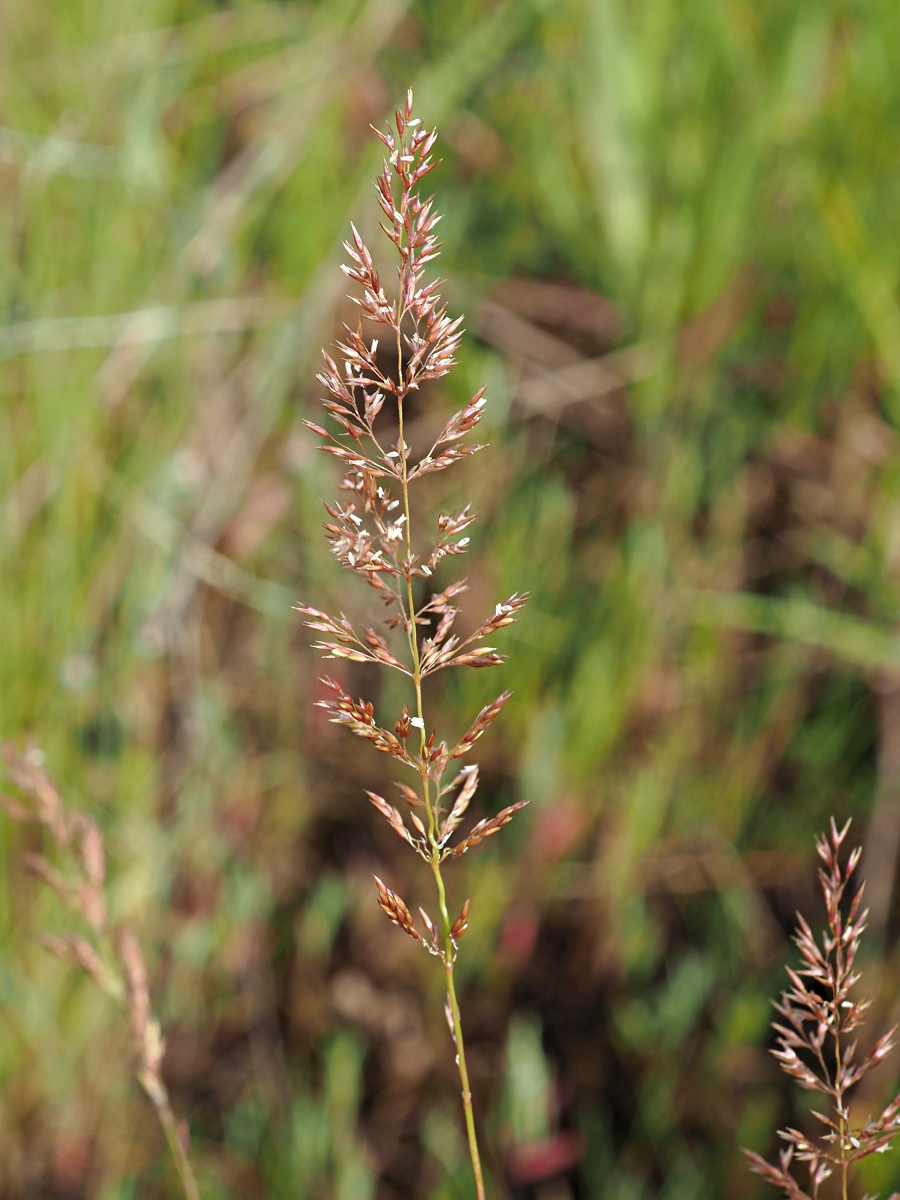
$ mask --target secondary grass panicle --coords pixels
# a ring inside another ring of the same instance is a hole
[[[895,1028],[882,1035],[864,1057],[857,1059],[857,1042],[847,1037],[862,1025],[871,1000],[851,998],[859,977],[854,965],[868,913],[860,910],[864,884],[859,887],[842,913],[842,903],[861,854],[859,847],[852,852],[843,868],[838,857],[851,822],[839,832],[832,818],[829,834],[815,840],[822,865],[819,876],[826,905],[828,927],[818,942],[805,919],[800,914],[794,939],[804,963],[797,971],[787,968],[791,984],[775,1007],[780,1017],[773,1024],[779,1046],[773,1053],[783,1069],[803,1088],[827,1096],[831,1111],[811,1113],[826,1129],[818,1140],[789,1127],[778,1132],[785,1144],[777,1166],[745,1149],[752,1170],[783,1190],[789,1200],[818,1200],[820,1185],[837,1170],[841,1176],[842,1200],[848,1200],[848,1170],[854,1162],[887,1149],[900,1131],[900,1095],[890,1102],[877,1119],[869,1118],[864,1125],[853,1126],[847,1098],[849,1090],[892,1051]],[[790,1172],[793,1160],[808,1164],[810,1193],[803,1190]],[[894,1193],[889,1200],[898,1200],[900,1193]]]
[[[69,910],[82,922],[86,934],[70,933],[63,937],[45,936],[41,939],[47,949],[65,962],[78,966],[113,1001],[127,1009],[134,1051],[136,1077],[156,1112],[174,1162],[186,1200],[199,1200],[199,1190],[161,1073],[165,1045],[160,1025],[152,1011],[146,969],[138,940],[129,929],[110,930],[105,890],[106,860],[103,833],[90,816],[65,806],[55,784],[41,765],[41,755],[33,750],[23,754],[7,743],[0,748],[9,778],[21,796],[0,796],[0,803],[10,819],[39,823],[47,830],[59,853],[71,860],[65,874],[39,853],[26,856],[26,867],[55,891]]]
[[[343,270],[362,290],[360,319],[338,346],[343,368],[326,352],[320,380],[330,395],[323,403],[341,430],[337,436],[317,424],[306,423],[323,441],[322,450],[337,457],[348,470],[341,486],[347,501],[325,505],[330,521],[324,526],[337,561],[365,579],[386,606],[386,627],[402,632],[405,646],[392,648],[385,636],[366,625],[358,632],[344,614],[334,617],[306,605],[298,606],[310,628],[325,636],[314,645],[328,658],[381,664],[410,678],[414,694],[413,708],[405,706],[391,729],[377,724],[372,703],[353,700],[333,678],[323,680],[332,695],[319,702],[331,719],[390,755],[417,777],[416,788],[398,781],[398,792],[411,809],[408,822],[397,808],[372,791],[369,800],[432,871],[437,893],[438,920],[421,910],[422,933],[403,899],[376,877],[378,901],[388,918],[442,962],[446,978],[448,1019],[456,1047],[468,1141],[478,1197],[483,1200],[484,1189],[454,974],[459,940],[467,928],[468,899],[457,917],[450,917],[441,864],[466,852],[507,824],[526,802],[520,802],[479,823],[457,844],[451,842],[477,787],[478,768],[469,764],[444,783],[447,765],[468,753],[510,698],[506,691],[483,709],[458,741],[443,741],[425,722],[422,681],[439,670],[458,666],[485,667],[502,663],[504,657],[483,641],[511,622],[528,597],[516,593],[498,606],[468,638],[452,633],[457,610],[452,601],[467,587],[462,579],[436,593],[421,595],[442,560],[466,553],[470,538],[462,535],[475,519],[468,505],[456,514],[440,513],[427,551],[415,549],[411,484],[428,474],[446,469],[484,447],[463,440],[480,422],[485,401],[483,387],[447,423],[429,451],[414,462],[404,437],[405,401],[425,383],[446,376],[454,364],[463,318],[451,319],[437,292],[441,281],[424,282],[424,267],[439,254],[433,199],[421,199],[417,185],[436,165],[431,156],[437,135],[412,117],[412,92],[395,115],[396,130],[376,131],[388,152],[375,188],[386,223],[380,226],[399,254],[397,298],[388,300],[370,252],[355,227],[345,247],[351,261]],[[363,321],[383,327],[393,365],[385,370],[376,339],[364,335]],[[387,402],[397,410],[389,441],[375,422]]]

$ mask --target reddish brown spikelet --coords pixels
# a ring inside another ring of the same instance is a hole
[[[105,928],[107,913],[106,899],[104,890],[105,876],[105,853],[103,835],[96,823],[89,818],[84,818],[81,823],[80,846],[80,855],[86,878],[80,889],[80,904],[85,917],[94,929],[99,932]]]
[[[392,922],[402,929],[416,941],[420,941],[421,937],[414,927],[412,917],[404,901],[399,896],[386,886],[380,878],[375,875],[375,879],[378,895],[378,901],[383,910]]]
[[[470,899],[467,898],[463,906],[459,915],[451,928],[450,934],[451,938],[455,941],[459,939],[468,927],[468,916],[470,908]]]
[[[812,1113],[827,1131],[817,1139],[790,1127],[778,1132],[785,1144],[777,1167],[753,1152],[745,1151],[750,1169],[780,1188],[792,1200],[817,1200],[821,1184],[837,1169],[841,1174],[846,1195],[846,1176],[851,1164],[888,1147],[900,1130],[900,1097],[889,1103],[878,1118],[853,1128],[847,1100],[847,1092],[892,1051],[894,1028],[881,1036],[860,1060],[856,1061],[857,1041],[845,1042],[846,1036],[861,1025],[871,1001],[851,996],[859,977],[854,966],[868,913],[860,910],[863,887],[859,887],[847,904],[846,895],[860,855],[855,849],[842,868],[840,861],[841,848],[849,828],[849,820],[840,832],[832,818],[828,834],[816,839],[816,849],[822,864],[819,875],[827,916],[827,928],[818,942],[809,925],[799,913],[795,939],[803,964],[797,971],[788,968],[789,984],[775,1007],[779,1017],[772,1025],[778,1036],[774,1055],[782,1068],[803,1088],[829,1096],[832,1111]],[[793,1161],[808,1164],[810,1193],[803,1191],[789,1170]]]
[[[482,709],[473,723],[450,754],[451,760],[466,754],[499,714],[506,703],[512,696],[512,692],[506,691]]]
[[[384,753],[390,754],[402,761],[409,763],[410,759],[404,745],[395,734],[377,725],[374,715],[374,707],[364,700],[354,701],[331,677],[323,677],[321,682],[335,693],[334,698],[315,702],[316,706],[328,711],[330,722],[345,726],[353,733],[372,742],[376,749]]]
[[[120,953],[125,972],[129,1014],[132,1036],[138,1060],[138,1078],[151,1101],[158,1107],[168,1106],[168,1102],[161,1076],[161,1066],[165,1048],[159,1024],[152,1014],[146,969],[140,947],[135,937],[126,931],[119,938]]]
[[[406,827],[399,811],[380,796],[373,792],[367,791],[367,795],[374,806],[388,822],[397,835],[406,841],[421,854],[425,853],[421,842],[412,835]]]
[[[359,638],[351,624],[343,614],[338,620],[308,606],[296,605],[296,609],[312,619],[305,622],[308,627],[331,635],[335,640],[324,640],[314,643],[315,648],[323,651],[325,657],[360,662],[380,662],[408,674],[408,669],[390,652],[384,639],[371,629],[364,629],[364,640]]]
[[[497,653],[493,647],[484,647],[475,650],[469,651],[451,658],[447,663],[443,663],[439,665],[468,666],[479,668],[501,665],[505,662],[505,656]]]
[[[89,944],[86,940],[70,933],[62,938],[45,935],[40,939],[43,946],[51,953],[65,962],[74,963],[93,979],[103,990],[110,991],[112,982],[104,963],[94,947]]]
[[[77,893],[59,871],[41,855],[29,853],[22,856],[22,863],[26,870],[52,889],[68,907],[76,911],[79,907]]]
[[[526,800],[517,803],[502,810],[495,816],[481,821],[474,827],[469,835],[450,852],[453,858],[457,858],[487,838],[495,834],[512,820],[514,816],[530,803]]]
[[[398,781],[393,781],[394,786],[411,807],[416,808],[422,808],[424,806],[422,801],[413,789],[406,784]]]
[[[9,819],[19,822],[25,822],[31,819],[32,814],[28,807],[15,798],[6,794],[0,794],[0,807]]]
[[[791,1160],[793,1156],[793,1147],[789,1147],[780,1153],[780,1167],[774,1166],[758,1155],[749,1151],[744,1151],[751,1170],[764,1178],[769,1182],[782,1188],[790,1200],[811,1200],[810,1196],[800,1188],[789,1171]]]
[[[72,834],[72,825],[59,794],[58,789],[40,764],[40,754],[36,749],[22,755],[12,743],[5,743],[0,748],[0,756],[5,762],[7,773],[16,786],[31,797],[33,808],[26,811],[25,819],[35,818],[44,825],[59,844],[64,847],[69,844]]]
[[[422,920],[428,934],[428,938],[423,940],[423,944],[428,951],[436,956],[441,957],[441,951],[439,939],[439,932],[436,925],[425,911],[420,906],[419,910]]]
[[[80,907],[86,919],[96,932],[102,932],[106,926],[107,912],[105,893],[95,885],[90,883],[84,883],[79,890]]]
[[[410,735],[411,731],[410,714],[408,706],[405,705],[402,713],[395,726],[395,731],[398,737],[405,741]]]
[[[458,786],[459,790],[449,814],[440,827],[439,836],[441,846],[444,846],[460,823],[474,795],[478,785],[478,767],[473,764],[462,769],[453,782],[445,791],[450,791]]]
[[[69,935],[68,941],[74,958],[78,965],[102,987],[107,983],[108,975],[101,959],[94,947],[89,944],[86,940],[75,935]]]
[[[81,827],[80,853],[85,872],[89,881],[96,886],[101,887],[105,881],[105,854],[103,838],[102,834],[95,822],[89,818],[84,818]]]
[[[133,935],[126,933],[120,937],[120,949],[125,969],[129,1003],[129,1015],[132,1032],[136,1043],[142,1043],[150,1013],[150,1002],[146,969],[140,947]]]

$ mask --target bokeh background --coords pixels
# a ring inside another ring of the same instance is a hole
[[[412,83],[420,116],[441,129],[443,165],[431,178],[444,219],[446,293],[468,326],[460,366],[419,415],[444,414],[487,381],[491,449],[440,480],[477,507],[467,613],[528,587],[533,602],[505,637],[506,667],[450,680],[429,702],[455,730],[503,686],[517,694],[479,748],[485,779],[478,816],[527,795],[530,809],[452,874],[452,898],[474,909],[459,966],[479,1117],[495,1194],[518,1200],[739,1200],[773,1193],[745,1173],[739,1146],[771,1152],[778,1121],[809,1122],[767,1053],[770,997],[780,989],[795,907],[819,922],[811,839],[831,815],[854,818],[872,907],[866,965],[875,1029],[900,1008],[895,881],[900,841],[900,325],[899,7],[889,0],[643,0],[344,0],[216,4],[199,0],[2,0],[0,29],[0,734],[40,744],[69,801],[94,813],[108,834],[114,915],[140,933],[167,1036],[166,1079],[191,1135],[205,1198],[466,1200],[471,1194],[438,969],[376,909],[373,870],[419,902],[427,885],[362,794],[389,777],[381,756],[315,716],[317,664],[293,602],[365,611],[368,590],[333,568],[318,526],[338,478],[300,423],[316,416],[318,353],[346,317],[340,244],[352,221],[376,234],[377,125]],[[3,822],[0,836],[0,1195],[131,1200],[175,1194],[161,1136],[132,1076],[121,1014],[37,944],[72,921],[20,864],[35,835]],[[872,1075],[859,1115],[884,1100],[900,1069],[896,1057]],[[900,1155],[867,1163],[868,1191],[900,1186]],[[383,685],[365,670],[346,682],[377,701]]]

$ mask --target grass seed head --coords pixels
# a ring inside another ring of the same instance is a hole
[[[806,920],[800,914],[794,938],[803,962],[797,970],[787,969],[789,985],[775,1006],[778,1017],[773,1024],[778,1044],[772,1052],[784,1072],[802,1088],[829,1097],[832,1111],[812,1114],[828,1131],[815,1139],[791,1127],[779,1131],[779,1137],[787,1144],[775,1165],[754,1152],[744,1151],[751,1170],[781,1189],[790,1200],[818,1200],[820,1186],[836,1169],[842,1176],[845,1196],[848,1170],[852,1164],[872,1154],[884,1151],[900,1131],[900,1095],[887,1105],[879,1117],[853,1127],[846,1094],[892,1051],[895,1028],[883,1034],[863,1057],[857,1060],[857,1042],[846,1037],[863,1024],[870,1000],[852,995],[860,976],[853,970],[868,912],[861,911],[862,885],[845,901],[860,856],[857,848],[841,866],[841,850],[850,826],[849,820],[840,831],[832,818],[828,833],[816,839],[816,849],[822,865],[818,873],[827,915],[827,928],[818,942]],[[801,1189],[792,1172],[792,1161],[808,1165],[810,1194]]]

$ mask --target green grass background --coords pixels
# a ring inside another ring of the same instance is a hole
[[[438,478],[482,511],[470,567],[475,608],[527,587],[533,602],[506,639],[507,667],[454,680],[432,700],[454,729],[503,686],[517,694],[483,745],[485,810],[527,795],[531,809],[456,875],[453,899],[473,896],[473,921],[459,966],[493,1193],[548,1200],[688,1200],[764,1194],[743,1169],[739,1146],[771,1151],[778,1120],[808,1120],[766,1056],[768,999],[780,986],[794,907],[817,919],[810,838],[830,816],[853,817],[875,895],[867,971],[877,1020],[890,1022],[900,982],[893,889],[898,825],[900,486],[900,157],[900,8],[883,0],[810,0],[803,4],[653,0],[332,0],[319,4],[4,0],[0,31],[0,734],[40,744],[68,799],[94,813],[108,834],[113,914],[141,934],[167,1039],[173,1105],[189,1123],[204,1196],[463,1200],[469,1186],[437,976],[382,918],[373,901],[372,869],[423,899],[401,849],[362,804],[383,766],[312,717],[317,665],[291,604],[298,598],[359,612],[367,599],[328,563],[318,505],[338,483],[300,424],[316,414],[318,349],[345,315],[339,245],[352,220],[374,237],[378,125],[412,83],[421,116],[441,129],[444,164],[434,176],[452,304],[472,314],[459,369],[429,401],[442,410],[489,381],[491,447],[481,463]],[[35,942],[69,920],[19,865],[34,836],[0,824],[0,1195],[121,1199],[175,1194],[161,1139],[128,1071],[128,1041],[117,1014]],[[621,351],[642,365],[625,388],[568,402],[533,337],[535,325],[577,359]],[[580,1130],[585,1148],[578,1169],[544,1194],[507,1179],[512,1148],[565,1128]],[[546,289],[525,313],[523,279],[566,283],[606,297],[618,315],[614,334],[554,316]],[[490,298],[532,325],[502,344],[479,315]],[[864,1172],[859,1193],[900,1186],[900,1159],[887,1154]],[[899,1070],[891,1060],[859,1100],[859,1116],[884,1099]],[[352,683],[390,705],[400,696],[365,674]],[[522,398],[541,377],[557,398],[542,410]]]

